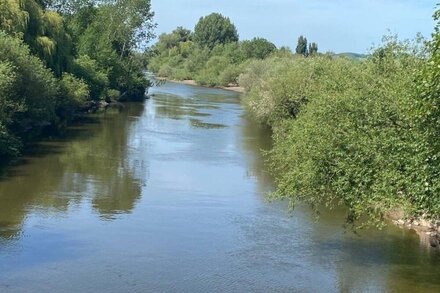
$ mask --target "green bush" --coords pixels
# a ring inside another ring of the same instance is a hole
[[[121,94],[120,91],[112,89],[109,89],[107,92],[108,101],[117,101],[119,98]]]
[[[268,57],[268,56],[277,50],[276,46],[272,43],[263,38],[254,38],[254,39],[247,41],[243,41],[241,45],[241,50],[242,50],[245,57],[245,58],[249,59],[253,58],[258,59],[264,59]]]
[[[14,85],[16,81],[16,75],[13,68],[9,62],[0,62],[0,115],[0,123],[8,124],[12,123],[13,113],[20,111],[20,104],[13,100]]]
[[[233,85],[237,85],[238,81],[237,79],[241,72],[241,66],[235,65],[228,65],[224,70],[220,72],[218,79],[218,83],[223,86]]]
[[[172,78],[173,76],[173,69],[170,65],[166,64],[162,65],[157,73],[159,77],[168,77]]]
[[[192,74],[187,70],[184,68],[179,68],[175,70],[174,69],[173,75],[173,79],[178,80],[187,80],[192,78]]]
[[[0,32],[0,63],[9,64],[11,72],[15,77],[14,86],[9,89],[6,100],[16,105],[15,111],[9,112],[14,123],[10,127],[14,127],[15,131],[23,132],[27,129],[31,129],[37,132],[42,125],[50,122],[56,120],[55,113],[56,100],[58,92],[57,82],[50,70],[48,70],[38,58],[30,54],[29,48],[20,40]]]
[[[20,153],[22,148],[22,144],[20,140],[9,133],[9,132],[5,126],[0,121],[0,158],[6,158],[17,157]]]
[[[410,217],[424,213],[440,215],[439,197],[432,194],[430,183],[439,181],[427,172],[429,165],[422,147],[428,144],[422,130],[417,127],[417,104],[418,97],[417,84],[418,72],[424,61],[419,45],[414,46],[408,43],[400,43],[391,37],[383,47],[376,50],[367,60],[360,62],[342,58],[332,58],[327,56],[275,58],[254,62],[240,78],[240,82],[249,92],[243,101],[259,120],[272,126],[274,130],[274,148],[269,154],[269,159],[278,187],[276,196],[290,199],[292,206],[298,201],[308,203],[317,210],[322,206],[331,206],[342,204],[348,207],[347,221],[354,223],[364,217],[368,220],[362,224],[381,224],[385,214],[395,208],[403,209]]]
[[[332,75],[335,66],[343,66],[349,61],[342,59],[333,60],[326,57],[306,58],[299,56],[288,56],[290,57],[280,58],[276,57],[254,62],[246,69],[244,74],[240,78],[240,85],[244,87],[248,93],[245,98],[245,103],[251,112],[262,122],[271,125],[283,119],[296,116],[299,112],[302,106],[308,102],[322,87],[323,76]]]
[[[23,109],[13,99],[14,84],[16,81],[16,76],[12,67],[9,63],[0,62],[0,135],[0,158],[17,156],[19,153],[21,148],[21,144],[19,140],[10,134],[6,126],[12,124],[14,115],[16,113]]]
[[[60,81],[60,95],[59,102],[57,106],[57,112],[60,117],[64,119],[69,119],[73,117],[75,112],[78,108],[86,103],[90,99],[90,95],[89,86],[84,82],[71,74],[65,73],[62,77]]]
[[[107,73],[98,65],[97,61],[93,59],[86,55],[82,55],[74,61],[74,68],[73,73],[78,77],[82,79],[86,82],[90,89],[90,98],[93,100],[99,100],[104,98],[105,92],[109,85],[109,81]]]
[[[199,73],[196,78],[196,82],[202,85],[214,86],[222,84],[221,83],[219,78],[222,71],[223,72],[229,65],[230,63],[226,57],[220,56],[212,56],[208,61],[203,69]]]

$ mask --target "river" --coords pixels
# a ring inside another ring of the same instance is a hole
[[[344,228],[344,208],[323,212],[319,220],[305,207],[299,206],[293,213],[289,213],[285,202],[268,202],[265,195],[275,188],[261,158],[261,150],[270,148],[270,133],[246,116],[237,93],[173,83],[150,89],[154,97],[142,104],[128,104],[120,113],[116,111],[90,116],[87,123],[72,128],[64,138],[44,141],[17,164],[3,171],[0,177],[0,292],[296,292],[440,292],[440,256],[438,251],[421,245],[417,234],[390,225],[382,231],[368,230],[355,234]]]

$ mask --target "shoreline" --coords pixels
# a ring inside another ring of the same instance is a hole
[[[405,219],[402,210],[396,210],[388,213],[386,216],[394,225],[402,229],[412,230],[418,235],[421,242],[425,246],[437,249],[440,249],[440,220],[428,220],[424,216],[417,218],[411,218]]]
[[[204,87],[209,88],[220,89],[237,92],[238,93],[244,93],[245,91],[243,87],[237,86],[214,86],[214,87],[203,85],[198,84],[195,80],[172,80],[165,78],[160,77],[156,77],[156,79],[162,81],[166,81],[174,83],[183,84],[187,85]]]
[[[427,220],[422,217],[417,219],[416,218],[404,219],[403,211],[399,211],[395,210],[388,213],[386,216],[390,221],[394,225],[402,229],[411,230],[415,232],[419,236],[420,242],[424,245],[429,248],[440,249],[440,221],[433,221]],[[170,80],[166,78],[158,77],[155,79],[162,81],[166,81],[174,83],[201,87],[222,89],[236,92],[241,93],[245,92],[244,88],[237,86],[230,86],[226,87],[220,86],[211,87],[198,84],[195,80]]]

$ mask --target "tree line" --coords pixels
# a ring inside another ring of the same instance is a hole
[[[2,160],[17,156],[23,149],[24,143],[47,132],[56,132],[65,127],[85,105],[102,101],[124,100],[131,99],[138,100],[143,98],[148,82],[144,77],[145,59],[139,49],[152,37],[153,17],[149,0],[0,0],[0,156]]]
[[[151,48],[148,68],[160,77],[177,80],[191,79],[202,85],[215,86],[237,85],[239,77],[251,60],[264,59],[272,55],[292,54],[288,47],[278,48],[271,42],[263,38],[256,37],[250,40],[240,41],[237,29],[230,19],[218,13],[214,13],[200,18],[193,31],[182,27],[178,27],[170,33],[165,33],[160,35],[157,43]],[[306,40],[306,51],[311,53],[299,53],[305,56],[316,54],[318,50],[316,43],[311,44],[308,48]]]

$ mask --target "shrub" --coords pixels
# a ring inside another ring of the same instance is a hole
[[[75,76],[81,78],[86,82],[89,87],[90,91],[90,99],[94,100],[104,99],[105,92],[109,85],[109,81],[107,73],[101,68],[95,60],[86,55],[82,55],[74,61],[74,68],[73,72]]]
[[[249,41],[243,41],[241,45],[241,49],[247,59],[253,58],[258,59],[264,59],[268,57],[268,56],[277,50],[276,46],[272,43],[263,38],[255,38]]]
[[[0,32],[0,63],[6,63],[10,65],[9,73],[15,76],[14,86],[8,92],[6,100],[11,102],[18,107],[14,108],[16,112],[10,113],[14,121],[13,125],[9,126],[20,132],[31,129],[38,131],[42,124],[55,120],[55,108],[58,89],[57,82],[50,70],[48,70],[38,58],[30,54],[28,47],[20,40]]]
[[[219,79],[220,73],[226,69],[229,65],[229,61],[226,57],[220,56],[212,56],[208,61],[205,66],[201,71],[196,78],[196,81],[200,84],[204,85],[213,86],[221,84]]]
[[[109,89],[107,92],[107,96],[109,101],[117,101],[119,98],[121,94],[120,91],[112,89]]]
[[[57,106],[57,112],[60,117],[64,119],[68,119],[72,118],[74,113],[77,109],[79,107],[84,104],[90,99],[90,95],[89,86],[83,81],[77,78],[71,74],[65,73],[60,81],[60,95],[59,102]]]
[[[347,220],[353,223],[365,216],[370,220],[363,224],[380,224],[385,213],[394,208],[402,208],[410,215],[440,213],[438,196],[432,196],[428,187],[434,179],[426,172],[427,166],[422,146],[428,144],[422,132],[417,127],[416,111],[417,87],[417,73],[423,62],[423,55],[418,50],[418,46],[398,42],[390,38],[385,45],[377,50],[366,61],[358,62],[343,58],[319,57],[274,58],[253,63],[239,80],[249,92],[244,102],[259,120],[272,126],[274,130],[274,148],[269,154],[270,164],[275,175],[278,188],[275,196],[290,199],[292,205],[298,201],[308,203],[317,210],[322,205],[344,204],[349,210]]]
[[[172,77],[173,75],[173,69],[170,65],[166,64],[165,64],[161,66],[160,69],[157,74],[158,74],[159,77]]]
[[[10,134],[6,127],[0,121],[0,158],[7,158],[16,157],[19,155],[22,148],[22,145],[19,139],[18,139],[14,136]]]

